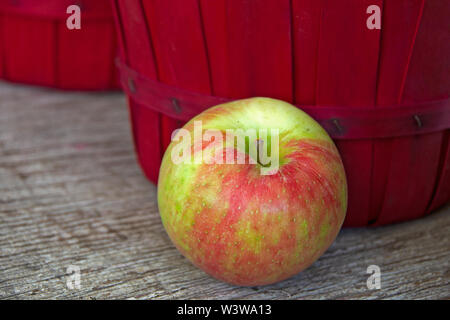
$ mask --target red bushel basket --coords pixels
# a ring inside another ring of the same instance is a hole
[[[113,4],[119,33],[121,52],[118,63],[122,85],[128,96],[135,143],[140,164],[149,179],[156,183],[161,158],[173,131],[199,112],[213,105],[232,99],[260,96],[278,98],[295,104],[319,121],[334,139],[343,158],[349,185],[349,206],[344,226],[381,225],[422,217],[450,200],[450,114],[449,93],[450,89],[449,68],[450,44],[449,32],[450,0],[349,0],[345,1],[325,0],[260,0],[256,1],[196,0],[114,0]],[[381,10],[382,21],[381,29],[369,29],[366,23],[368,18],[367,7],[377,5]]]
[[[109,0],[0,0],[0,78],[16,82],[54,87],[65,89],[77,89],[94,90],[118,88],[118,83],[114,63],[114,59],[116,55],[116,37],[114,27],[114,21]],[[66,10],[71,5],[78,5],[81,10],[81,29],[69,30],[66,25],[66,21],[70,16]]]

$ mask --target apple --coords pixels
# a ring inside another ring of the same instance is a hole
[[[172,141],[163,157],[158,183],[158,205],[163,224],[170,238],[180,252],[194,264],[213,277],[235,285],[250,286],[271,284],[293,276],[308,267],[322,255],[335,239],[343,223],[347,207],[347,183],[341,158],[333,142],[324,129],[307,114],[290,104],[279,100],[259,97],[235,101],[210,108],[195,117],[172,135]]]

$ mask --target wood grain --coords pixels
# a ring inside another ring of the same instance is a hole
[[[136,163],[124,95],[117,93],[74,93],[0,83],[0,299],[176,299],[180,298],[195,299],[351,299],[425,299],[450,298],[450,205],[420,220],[390,226],[374,228],[344,229],[330,249],[306,271],[284,282],[270,286],[250,288],[235,287],[215,280],[193,266],[179,254],[166,235],[159,218],[156,200],[156,187],[145,179]],[[366,284],[368,276],[366,269],[371,263],[381,267],[381,290],[368,290]],[[69,290],[66,285],[68,265],[78,265],[81,269],[81,289]]]

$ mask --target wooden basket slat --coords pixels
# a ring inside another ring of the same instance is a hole
[[[316,105],[316,100],[317,68],[319,55],[318,54],[319,46],[320,24],[322,11],[322,7],[317,0],[293,0],[292,2],[293,44],[293,67],[294,73],[293,77],[294,85],[294,104]]]
[[[68,30],[66,26],[66,20],[68,16],[66,9],[68,5],[75,3],[68,1],[49,1],[44,4],[29,0],[23,0],[16,2],[0,2],[0,18],[2,22],[2,28],[1,32],[3,36],[2,46],[4,46],[0,76],[10,81],[68,89],[87,90],[109,89],[118,88],[114,59],[116,52],[116,43],[113,19],[109,1],[84,0],[76,3],[81,5],[81,30]]]
[[[228,25],[227,4],[225,0],[212,1],[204,0],[200,0],[200,4],[203,27],[208,56],[211,84],[211,94],[219,96],[225,96],[230,93],[232,67],[229,55],[230,48],[229,44],[226,40],[228,36],[228,32],[226,26]]]
[[[197,0],[176,0],[171,2],[159,1],[142,1],[147,20],[156,58],[159,80],[165,83],[202,93],[211,93],[209,74],[209,67],[203,32],[200,8]],[[171,140],[171,135],[174,130],[182,126],[181,122],[163,115],[161,119],[162,131],[162,144],[164,149],[168,146]]]
[[[107,89],[115,86],[113,70],[115,69],[113,63],[116,53],[116,41],[115,34],[110,31],[113,29],[112,21],[84,21],[81,29],[73,31],[66,28],[64,21],[57,24],[58,61],[57,59],[58,82],[58,86],[75,89],[79,88],[88,89]]]
[[[415,27],[419,18],[421,5],[422,0],[402,0],[398,1],[384,1],[383,12],[382,48],[380,55],[378,71],[379,73],[377,87],[377,106],[395,105],[401,102],[401,84],[408,67],[408,57],[411,51],[412,44],[414,39]],[[395,150],[395,141],[408,140],[410,138],[403,138],[399,139],[384,139],[377,141],[374,145],[374,151],[373,176],[377,178],[373,180],[372,192],[371,211],[370,220],[375,221],[378,217],[382,209],[383,203],[386,193],[386,188],[390,173],[391,163],[392,158],[398,155],[399,150]]]
[[[378,224],[384,224],[412,219],[422,216],[426,211],[429,202],[431,197],[437,172],[437,165],[439,158],[439,149],[441,142],[441,138],[440,134],[428,134],[415,137],[396,139],[392,140],[392,153],[390,157],[390,165],[387,174],[388,177],[385,188],[385,192],[380,213],[376,222]]]
[[[4,64],[5,74],[10,80],[32,84],[42,84],[50,86],[54,86],[56,82],[56,67],[55,63],[56,59],[55,22],[38,19],[33,19],[12,15],[2,16],[4,30],[3,34],[5,51]]]
[[[256,2],[252,1],[221,1],[202,1],[203,18],[213,83],[213,90],[215,94],[222,94],[227,97],[240,98],[251,96],[269,96],[289,101],[293,99],[291,54],[292,48],[291,42],[290,6],[289,1],[280,1],[264,0]]]
[[[145,17],[141,1],[120,1],[116,0],[114,5],[119,9],[120,13],[119,17],[123,35],[126,57],[125,57],[130,66],[138,70],[147,77],[158,80],[157,68],[150,36]],[[157,181],[158,171],[163,153],[161,138],[162,131],[160,114],[135,102],[136,101],[130,100],[131,119],[135,137],[135,145],[139,160],[147,177],[152,181]]]
[[[436,186],[434,192],[433,198],[427,211],[429,213],[437,209],[441,206],[450,201],[450,130],[446,130],[444,134],[441,152],[440,157],[440,163],[438,168],[437,181]]]
[[[346,105],[349,109],[353,106],[360,106],[375,107],[375,100],[378,58],[380,38],[380,30],[370,30],[365,27],[367,16],[362,14],[370,4],[376,4],[382,7],[382,1],[370,1],[352,0],[345,6],[336,1],[327,1],[323,2],[319,39],[318,68],[316,94],[316,103],[320,105]],[[350,226],[367,224],[369,219],[372,175],[372,159],[373,141],[361,140],[359,141],[336,141],[343,160],[347,175],[349,206],[346,219],[344,224]]]
[[[391,154],[388,158],[391,163],[389,171],[385,173],[389,178],[387,182],[383,204],[377,224],[383,224],[420,217],[427,211],[440,179],[439,164],[445,155],[444,133],[430,134],[391,140]],[[404,83],[399,89],[398,97],[402,97],[400,102],[425,101],[432,99],[441,98],[448,94],[449,82],[448,75],[450,70],[447,60],[447,66],[443,65],[442,58],[449,49],[449,45],[444,43],[436,31],[437,27],[446,25],[445,6],[444,2],[438,1],[425,1],[405,2],[399,15],[413,11],[417,13],[417,27],[409,29],[418,31],[410,48],[409,55],[405,60],[410,62],[404,74],[405,78]],[[394,44],[397,52],[398,52],[398,44]],[[414,10],[405,10],[413,7]],[[397,7],[400,2],[396,2]]]
[[[383,13],[382,46],[378,68],[379,72],[377,88],[377,105],[382,106],[400,104],[402,95],[402,84],[407,73],[409,65],[409,58],[414,44],[416,26],[421,18],[422,0],[401,0],[399,1],[384,1]],[[407,174],[411,167],[405,158],[404,152],[409,153],[408,146],[411,142],[410,136],[405,138],[385,139],[377,141],[374,145],[373,179],[370,221],[381,223],[388,212],[393,220],[397,219],[398,210],[391,210],[396,206],[391,206],[394,198],[397,202],[402,200],[398,197],[405,197],[405,187],[400,190],[392,190],[389,180],[395,180],[394,185],[408,181]]]
[[[403,101],[425,101],[429,99],[447,98],[449,94],[450,76],[450,59],[448,59],[448,54],[450,50],[450,25],[448,22],[448,15],[450,7],[450,3],[446,0],[424,0],[423,14],[419,28],[411,57],[411,61],[405,83],[403,95]]]

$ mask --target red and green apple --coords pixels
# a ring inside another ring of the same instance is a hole
[[[332,140],[320,125],[303,111],[283,101],[267,98],[253,98],[235,101],[210,108],[195,117],[175,133],[162,161],[158,184],[158,205],[163,224],[169,236],[179,251],[195,265],[214,277],[229,283],[246,286],[265,285],[280,281],[295,275],[309,266],[323,254],[335,239],[344,220],[347,206],[347,189],[345,173],[340,156]]]

